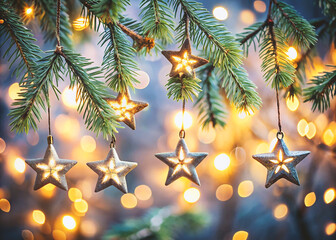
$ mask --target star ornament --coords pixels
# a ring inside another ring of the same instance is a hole
[[[161,161],[168,165],[169,169],[167,179],[165,183],[166,186],[173,182],[181,177],[186,177],[197,185],[201,185],[196,171],[196,168],[201,162],[209,153],[193,153],[189,152],[188,148],[184,139],[182,137],[178,143],[175,152],[169,153],[159,153],[155,155]]]
[[[48,138],[48,146],[43,159],[38,159],[26,160],[26,163],[37,172],[36,180],[35,181],[34,190],[37,190],[46,185],[50,183],[64,190],[68,190],[68,187],[65,175],[73,166],[77,164],[77,161],[71,160],[59,159],[56,151],[52,143],[52,138],[50,135]]]
[[[138,163],[132,162],[122,161],[120,160],[116,151],[114,148],[111,148],[105,160],[86,163],[92,170],[98,174],[98,180],[96,185],[95,192],[100,191],[112,185],[114,186],[124,193],[127,193],[126,175],[136,167]]]
[[[171,63],[173,65],[171,71],[169,75],[171,77],[186,75],[187,76],[194,76],[194,69],[199,67],[209,62],[205,59],[197,56],[192,55],[191,52],[190,40],[186,39],[180,51],[162,51],[162,53]]]
[[[297,164],[301,162],[311,151],[289,151],[283,139],[278,139],[274,148],[271,153],[258,154],[251,156],[267,168],[267,177],[265,187],[267,188],[280,179],[284,178],[293,183],[297,185],[300,185],[298,176],[297,172],[295,168]]]
[[[132,129],[135,130],[136,128],[135,118],[134,115],[148,106],[148,103],[136,101],[131,100],[130,97],[128,90],[126,92],[118,94],[117,98],[105,98],[109,105],[114,109],[116,113],[119,117],[117,120],[123,122]]]

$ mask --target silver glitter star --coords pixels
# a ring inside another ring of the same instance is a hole
[[[35,181],[34,190],[37,190],[42,187],[50,183],[64,190],[68,190],[67,182],[65,176],[65,175],[78,161],[71,160],[59,159],[56,151],[53,145],[53,141],[52,136],[48,136],[48,146],[44,156],[44,158],[38,159],[26,160],[26,163],[37,172],[36,180]]]
[[[169,153],[159,153],[155,155],[156,157],[169,166],[169,169],[167,179],[164,185],[168,185],[174,181],[181,177],[186,177],[197,185],[201,185],[196,171],[196,168],[201,162],[209,153],[193,153],[189,152],[188,148],[183,138],[181,138],[178,143],[175,152]]]
[[[122,161],[120,160],[116,151],[114,148],[111,148],[105,160],[86,163],[92,170],[98,174],[98,180],[96,185],[95,192],[100,191],[112,185],[114,186],[124,193],[127,193],[126,175],[136,167],[138,163],[132,162]]]
[[[251,156],[267,168],[267,177],[265,187],[268,188],[279,179],[284,178],[293,183],[300,186],[298,175],[295,166],[303,160],[311,151],[289,151],[283,139],[278,139],[272,152],[270,153],[258,154]]]

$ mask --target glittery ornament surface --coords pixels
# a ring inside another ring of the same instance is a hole
[[[48,146],[44,156],[44,158],[38,159],[26,160],[26,163],[37,172],[36,180],[35,181],[34,190],[37,190],[42,187],[50,183],[64,190],[68,190],[68,187],[65,175],[77,162],[72,160],[59,159],[56,151],[51,141],[48,142]]]
[[[308,151],[289,151],[283,139],[278,139],[274,148],[271,153],[258,154],[251,156],[267,168],[267,177],[265,187],[268,188],[279,179],[284,178],[293,183],[297,185],[300,185],[298,176],[297,172],[295,168],[297,164],[301,162],[310,152]]]
[[[197,185],[201,185],[196,171],[196,168],[201,162],[209,153],[193,153],[189,152],[188,148],[184,139],[182,137],[178,143],[175,152],[167,153],[159,153],[154,155],[163,162],[168,165],[169,169],[167,179],[165,185],[168,185],[174,181],[181,177],[186,177]]]
[[[162,53],[171,63],[173,65],[171,71],[169,75],[170,77],[174,77],[180,75],[193,76],[194,74],[194,69],[208,63],[208,60],[205,59],[191,54],[191,48],[189,39],[186,39],[180,51],[162,51]]]
[[[97,192],[102,190],[112,185],[119,189],[121,192],[127,193],[126,175],[136,167],[138,163],[132,162],[122,161],[120,160],[116,151],[114,148],[111,148],[105,160],[86,163],[92,170],[98,174],[98,179],[95,190]]]
[[[126,91],[126,92],[118,94],[117,98],[105,98],[109,105],[114,109],[116,113],[119,118],[116,120],[124,122],[127,125],[132,129],[135,130],[136,126],[135,119],[134,115],[148,106],[148,103],[130,100],[130,96],[128,91]]]

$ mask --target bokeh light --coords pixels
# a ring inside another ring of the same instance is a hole
[[[136,187],[134,193],[136,197],[140,200],[145,201],[151,198],[152,194],[152,192],[150,188],[146,185],[140,185]]]
[[[288,211],[288,208],[286,204],[278,204],[273,210],[273,214],[276,219],[280,220],[284,219],[287,215]]]
[[[211,128],[213,127],[207,129],[200,127],[198,131],[198,138],[200,141],[201,142],[205,144],[209,144],[213,142],[215,140],[216,136],[216,132],[214,128]]]
[[[330,129],[326,129],[324,133],[323,134],[323,141],[326,145],[331,146],[334,144],[335,140],[335,136],[332,130]]]
[[[226,169],[230,166],[230,158],[227,154],[223,153],[222,153],[218,155],[217,155],[214,160],[214,165],[216,169],[222,171]]]
[[[220,201],[226,201],[230,199],[232,197],[233,193],[233,189],[231,185],[227,184],[223,184],[219,186],[216,191],[216,198]]]
[[[315,136],[316,132],[316,127],[314,123],[313,122],[309,122],[309,123],[306,128],[307,128],[306,131],[306,136],[308,139],[312,139]]]
[[[89,19],[87,18],[80,17],[78,18],[77,19],[73,21],[73,26],[74,30],[79,31],[81,31],[85,29],[89,26]]]
[[[28,15],[28,16],[33,14],[33,7],[26,7],[25,10],[25,14]]]
[[[136,74],[135,78],[139,81],[135,83],[134,82],[134,87],[138,89],[143,89],[147,87],[149,85],[150,79],[149,75],[146,72],[142,71],[136,71],[137,76]]]
[[[56,187],[52,184],[48,184],[44,186],[37,191],[42,195],[42,196],[46,198],[50,198],[54,196],[56,189]]]
[[[336,229],[336,224],[334,223],[328,223],[325,228],[325,231],[326,235],[330,235],[329,236],[335,233]]]
[[[248,232],[244,231],[237,231],[233,236],[232,240],[247,240],[248,236]]]
[[[77,188],[70,188],[68,192],[68,196],[71,201],[74,202],[78,200],[81,200],[82,198],[82,192]]]
[[[33,210],[32,215],[33,220],[38,224],[42,225],[43,224],[45,223],[45,214],[40,210]]]
[[[286,103],[287,106],[290,111],[296,111],[298,109],[299,105],[299,101],[297,97],[295,96],[293,97],[291,97],[287,98]]]
[[[301,119],[298,123],[297,126],[297,130],[300,135],[300,136],[304,137],[307,133],[308,129],[309,130],[307,121],[305,119]]]
[[[26,229],[22,230],[22,231],[21,235],[23,239],[24,240],[34,240],[34,236],[32,232],[30,230]]]
[[[253,5],[255,10],[260,13],[262,13],[266,11],[266,6],[265,2],[260,0],[256,0]]]
[[[298,55],[297,50],[293,47],[289,47],[286,53],[287,54],[289,59],[292,60],[293,60],[297,59]]]
[[[311,207],[316,201],[316,196],[314,192],[311,192],[307,194],[304,199],[304,203],[306,207]]]
[[[71,230],[75,229],[76,225],[76,221],[75,220],[72,216],[68,215],[64,215],[66,216],[63,216],[62,221],[63,224],[66,229]]]
[[[66,234],[62,231],[58,229],[54,229],[56,230],[53,230],[52,235],[54,240],[66,240],[67,238],[66,239]]]
[[[19,94],[21,90],[21,86],[20,88],[19,83],[14,83],[9,87],[8,92],[9,97],[13,100],[18,99],[19,99]]]
[[[326,204],[328,204],[332,202],[333,200],[334,202],[335,196],[335,190],[334,188],[330,188],[326,190],[324,194],[324,200]]]
[[[254,189],[254,187],[253,182],[249,180],[244,180],[246,181],[242,181],[238,186],[238,193],[240,197],[244,198],[248,197],[253,193]]]
[[[20,173],[23,173],[25,171],[26,167],[24,160],[20,158],[16,158],[14,164],[15,170]]]
[[[120,201],[123,206],[124,207],[128,209],[131,209],[136,207],[137,205],[137,200],[134,194],[130,193],[127,193],[122,196]]]
[[[196,188],[190,188],[188,189],[184,192],[183,196],[186,202],[190,203],[194,203],[198,201],[200,198],[200,191]]]
[[[220,6],[213,8],[213,16],[218,20],[222,21],[227,19],[229,15],[227,9],[221,6]]]
[[[4,152],[6,148],[6,143],[1,137],[0,139],[0,154]]]
[[[0,198],[0,209],[4,212],[9,212],[11,208],[10,202],[6,199],[2,198],[1,200]]]
[[[98,228],[96,224],[93,220],[84,220],[81,224],[80,230],[83,235],[88,238],[91,238],[97,234]]]
[[[88,204],[85,200],[81,199],[77,199],[74,203],[74,208],[75,208],[77,212],[82,213],[86,213],[88,210]]]
[[[88,135],[86,135],[82,137],[80,141],[81,149],[82,147],[83,151],[90,153],[94,151],[95,151],[96,147],[96,142],[94,138]]]
[[[61,96],[63,104],[67,107],[73,109],[77,109],[79,102],[80,101],[76,101],[77,88],[75,87],[72,88],[66,87],[63,91]]]
[[[240,16],[240,18],[241,22],[247,25],[251,25],[252,24],[256,21],[256,17],[254,13],[250,10],[246,10],[248,9],[241,11]]]
[[[187,111],[184,112],[184,118],[182,111],[181,111],[177,113],[174,118],[175,126],[180,129],[182,125],[182,120],[183,118],[184,125],[184,129],[187,129],[191,127],[193,122],[193,120],[191,114]]]

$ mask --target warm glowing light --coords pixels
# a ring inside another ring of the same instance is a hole
[[[30,15],[33,14],[33,8],[31,7],[26,7],[25,9],[25,13],[26,15]]]
[[[152,192],[150,188],[146,185],[140,185],[136,187],[134,193],[136,197],[140,200],[144,201],[150,199],[152,195]]]
[[[147,87],[150,81],[150,77],[149,76],[146,72],[142,71],[136,71],[137,76],[134,77],[139,81],[135,83],[134,82],[134,87],[138,89],[143,89]]]
[[[32,232],[29,230],[26,229],[21,231],[23,232],[21,233],[22,239],[27,240],[34,240],[34,236]]]
[[[280,204],[278,205],[274,208],[273,213],[274,217],[279,220],[283,219],[287,216],[288,210],[288,209],[287,205],[283,204]]]
[[[298,55],[297,50],[293,47],[289,47],[287,52],[285,53],[287,54],[289,59],[294,60],[298,57]]]
[[[242,111],[238,113],[238,117],[241,119],[245,119],[246,117],[247,116],[245,111]]]
[[[0,154],[4,152],[6,148],[6,143],[1,137],[0,139]]]
[[[239,231],[235,233],[232,239],[233,240],[247,240],[248,236],[248,232],[244,231]]]
[[[172,59],[177,62],[176,69],[175,68],[176,72],[178,70],[182,72],[183,70],[187,70],[187,72],[192,73],[193,69],[192,69],[191,65],[197,62],[198,61],[189,59],[188,53],[187,51],[183,53],[183,58],[181,58],[177,56],[172,56]]]
[[[278,159],[273,159],[269,161],[271,162],[278,165],[275,170],[275,174],[279,172],[281,168],[282,169],[284,170],[288,173],[289,173],[289,169],[288,168],[285,164],[293,161],[294,159],[295,158],[290,158],[284,159],[284,155],[282,151],[280,150],[278,154]]]
[[[255,0],[257,1],[254,1],[254,8],[257,12],[262,13],[266,11],[266,5],[263,1],[259,0]]]
[[[191,127],[192,125],[193,120],[191,114],[189,112],[185,111],[184,113],[184,117],[181,116],[183,115],[181,110],[180,112],[178,112],[175,116],[174,120],[175,124],[178,128],[181,128],[182,124],[182,118],[183,118],[184,125],[184,129],[187,129]]]
[[[77,188],[70,188],[68,192],[68,196],[71,201],[74,202],[78,200],[81,200],[82,198],[82,192]]]
[[[10,202],[6,199],[2,198],[1,200],[0,198],[0,209],[4,212],[9,212],[11,207]]]
[[[4,22],[4,20],[2,19],[0,19],[0,24],[3,24]]]
[[[19,93],[21,90],[21,88],[18,83],[14,83],[9,87],[8,92],[9,97],[13,100],[18,99],[19,99]]]
[[[216,169],[222,171],[228,168],[230,164],[230,158],[227,154],[223,153],[218,155],[217,155],[215,159],[214,160],[214,165]]]
[[[233,189],[231,185],[227,184],[223,184],[219,186],[216,191],[216,198],[220,201],[226,201],[230,199],[232,197],[233,193]]]
[[[311,207],[316,201],[316,196],[314,192],[311,192],[307,194],[304,199],[304,203],[306,207]]]
[[[287,106],[290,111],[296,111],[298,109],[299,105],[299,101],[297,97],[295,95],[294,97],[290,98],[292,97],[287,98],[286,103]]]
[[[238,193],[240,197],[244,198],[248,197],[252,194],[254,190],[254,186],[252,181],[248,180],[244,180],[246,181],[243,181],[239,184],[238,189]]]
[[[228,13],[227,9],[221,6],[217,6],[219,7],[215,7],[213,10],[213,16],[218,20],[222,21],[227,19],[228,17]]]
[[[301,119],[298,123],[297,128],[297,130],[300,135],[301,137],[302,135],[302,137],[306,135],[308,131],[309,130],[307,121],[305,119]]]
[[[121,203],[123,206],[124,207],[129,209],[134,208],[137,206],[137,200],[134,194],[130,193],[126,193],[128,194],[124,194],[121,198]]]
[[[37,223],[41,225],[45,223],[45,214],[40,210],[33,210],[32,214],[33,220]]]
[[[330,146],[334,144],[333,143],[335,142],[335,136],[332,130],[330,129],[328,129],[324,132],[323,137],[323,141],[326,145]]]
[[[57,116],[55,120],[55,124],[56,132],[64,139],[69,141],[70,140],[78,139],[77,138],[80,132],[80,125],[77,119],[66,115],[65,114],[61,114]]]
[[[307,126],[306,128],[308,128],[306,131],[306,137],[309,139],[311,139],[315,136],[316,132],[316,127],[314,123],[312,122],[310,122]]]
[[[259,144],[258,145],[256,149],[256,154],[264,153],[268,151],[269,147],[267,143],[263,142]]]
[[[205,144],[209,144],[213,142],[214,141],[216,137],[216,133],[215,129],[211,127],[207,129],[200,127],[198,131],[198,138],[201,142]]]
[[[97,226],[95,222],[91,220],[85,220],[81,222],[80,228],[81,232],[84,236],[88,238],[92,238],[97,232],[98,231]]]
[[[73,26],[74,30],[78,31],[82,31],[83,30],[89,26],[89,20],[86,18],[81,17],[77,18],[75,21],[74,19]]]
[[[80,141],[81,149],[82,147],[83,151],[88,152],[93,152],[96,148],[96,142],[94,138],[90,136],[86,135],[82,137]]]
[[[256,21],[256,17],[254,13],[250,10],[243,10],[240,14],[240,18],[241,22],[248,25],[252,24]]]
[[[57,230],[53,230],[52,235],[54,240],[66,240],[66,235],[63,231],[56,229]]]
[[[26,167],[24,160],[20,158],[16,158],[15,163],[14,161],[14,166],[17,172],[18,171],[19,173],[23,173],[25,171]]]
[[[55,192],[56,187],[55,186],[51,184],[48,184],[44,186],[40,189],[37,191],[44,197],[49,198],[53,197],[53,196]]]
[[[79,102],[76,96],[77,94],[77,88],[75,87],[71,88],[67,87],[63,90],[62,95],[62,101],[65,106],[70,108],[73,109],[77,109]]]
[[[196,188],[190,188],[186,190],[183,195],[186,202],[187,201],[189,203],[194,203],[198,201],[200,197],[200,191]]]
[[[119,116],[119,120],[121,121],[125,120],[125,118],[130,120],[131,119],[131,115],[129,111],[135,107],[135,105],[131,102],[129,102],[126,95],[124,95],[120,102],[116,101],[117,100],[110,101],[108,102],[113,109],[114,109],[116,114]]]
[[[85,200],[81,199],[77,199],[74,203],[74,207],[76,210],[77,211],[80,213],[86,213],[88,210],[88,204]]]
[[[71,230],[75,229],[76,225],[76,221],[75,220],[72,216],[68,215],[66,215],[62,218],[62,222],[65,228],[69,229],[67,230]]]
[[[44,171],[42,178],[45,179],[50,178],[50,177],[55,179],[58,181],[60,177],[58,173],[64,169],[64,166],[62,165],[57,165],[55,160],[54,159],[50,159],[48,164],[42,163],[37,164],[36,167]]]
[[[335,233],[336,229],[336,223],[328,223],[325,228],[325,231],[326,235],[330,235],[329,236]]]
[[[336,193],[334,188],[330,188],[326,190],[324,194],[324,200],[326,204],[328,204],[332,202],[335,198]]]

